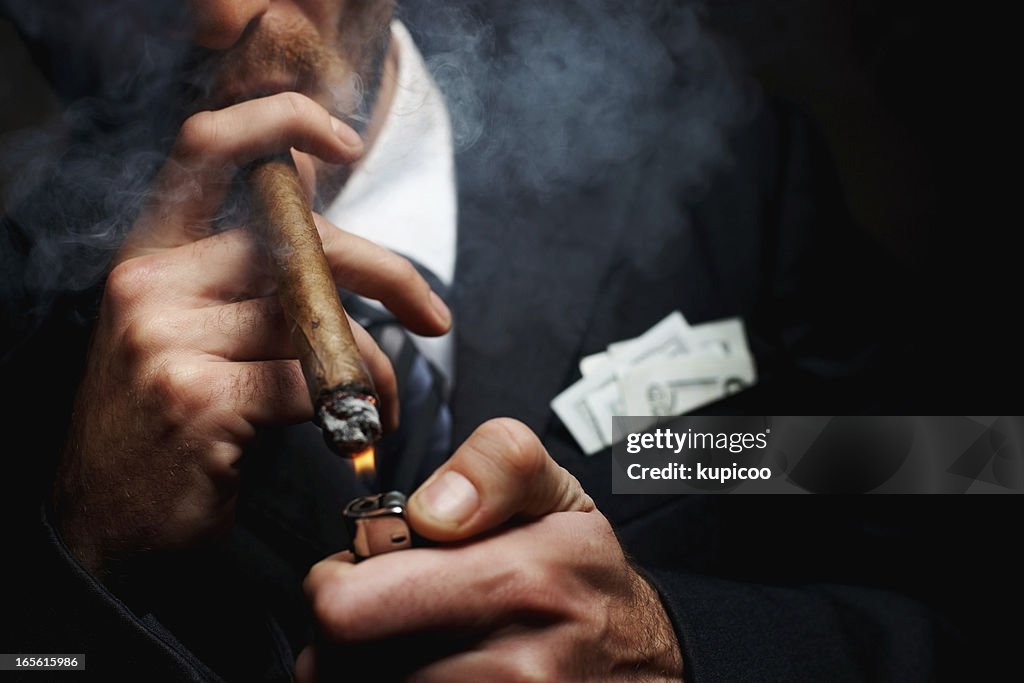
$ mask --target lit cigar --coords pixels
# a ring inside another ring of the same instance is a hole
[[[290,158],[274,158],[258,162],[250,169],[248,180],[258,213],[255,222],[275,269],[280,303],[292,330],[292,336],[314,408],[314,420],[324,431],[325,440],[339,454],[350,456],[371,446],[382,435],[378,408],[379,401],[368,373],[357,348],[296,170]]]

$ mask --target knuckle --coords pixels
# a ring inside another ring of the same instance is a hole
[[[312,566],[303,581],[303,589],[308,601],[312,604],[321,591],[328,582],[331,574],[329,560],[321,560]]]
[[[537,613],[550,613],[559,611],[562,598],[557,574],[546,565],[537,561],[523,559],[513,562],[505,588],[505,598],[513,609]]]
[[[498,461],[502,469],[517,480],[532,481],[545,468],[547,456],[543,448],[539,447],[538,439],[527,426],[516,420],[509,418],[496,418],[484,423],[479,430],[479,436],[490,446],[489,451]]]
[[[281,104],[287,111],[289,117],[298,122],[308,121],[311,117],[316,116],[320,107],[314,103],[311,99],[299,93],[292,91],[288,91],[278,94]]]
[[[512,662],[505,672],[501,679],[505,683],[551,683],[559,680],[558,670],[549,654],[536,648],[521,648],[515,655]]]
[[[253,403],[257,401],[262,393],[270,391],[273,384],[282,384],[270,373],[262,373],[259,365],[242,365],[234,380],[233,393],[236,400],[245,403]]]
[[[574,519],[578,519],[586,538],[603,545],[608,545],[612,544],[618,546],[618,539],[614,530],[607,518],[600,514],[595,514],[591,515],[586,515],[574,516]]]
[[[257,334],[262,317],[260,301],[247,301],[232,305],[218,306],[214,317],[216,329],[223,335],[240,338]]]
[[[209,446],[205,454],[206,471],[217,484],[225,487],[238,485],[239,472],[236,466],[241,453],[240,447],[234,443],[223,441],[216,441]]]
[[[121,338],[122,349],[130,361],[143,362],[147,359],[169,349],[174,342],[179,336],[176,330],[176,324],[167,313],[160,312],[144,318],[140,317],[132,320],[125,326]]]
[[[196,156],[214,145],[218,137],[218,117],[216,113],[211,111],[202,111],[191,116],[183,123],[179,131],[175,147],[180,156],[187,158]]]
[[[205,391],[205,381],[199,368],[187,363],[164,361],[153,371],[149,384],[149,389],[154,401],[161,411],[169,415],[175,416],[176,420],[192,419],[206,408],[209,399]]]
[[[313,598],[311,607],[314,618],[328,638],[334,642],[343,642],[354,640],[357,630],[357,621],[354,617],[354,612],[344,607],[350,602],[345,597],[346,590],[343,584],[338,584],[333,582],[318,591]]]
[[[119,310],[123,310],[139,301],[150,288],[152,284],[159,276],[160,270],[157,259],[142,256],[126,260],[116,265],[111,271],[107,279],[105,291],[105,299]]]
[[[302,394],[307,391],[305,379],[298,361],[286,361],[272,365],[273,370],[270,374],[270,390],[279,396],[286,396]]]
[[[559,477],[557,496],[553,509],[561,511],[589,511],[593,509],[593,503],[576,477],[563,467],[558,467]]]
[[[173,345],[175,341],[183,338],[183,332],[174,316],[166,311],[159,311],[147,317],[144,322],[140,322],[136,327],[145,328],[145,335],[151,340],[151,344],[154,350],[165,349]]]
[[[543,522],[549,530],[560,538],[560,545],[569,553],[582,558],[587,562],[596,557],[601,561],[624,558],[618,538],[609,521],[600,512],[592,514],[575,511],[555,513],[544,518]]]
[[[386,273],[387,281],[394,292],[407,293],[416,291],[421,288],[427,288],[428,286],[413,264],[406,258],[390,252],[382,253],[379,271]]]
[[[154,347],[148,326],[132,320],[124,329],[121,336],[121,345],[124,352],[129,361],[136,362],[142,361],[150,355]]]
[[[266,404],[268,397],[280,397],[280,401],[275,403],[275,411],[284,410],[284,405],[307,391],[304,378],[298,361],[273,362],[246,364],[241,366],[230,387],[233,402],[249,404]]]
[[[422,278],[417,270],[409,260],[403,257],[398,257],[395,261],[393,266],[395,279],[402,284],[407,285],[418,285]]]
[[[605,560],[618,562],[626,560],[618,538],[607,518],[600,514],[584,514],[572,513],[563,518],[568,526],[565,536],[568,542],[578,548],[578,552],[588,557],[599,557]]]

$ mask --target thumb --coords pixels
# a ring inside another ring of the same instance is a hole
[[[409,499],[407,513],[410,524],[418,534],[436,541],[455,541],[467,539],[495,528],[513,518],[535,518],[554,512],[580,511],[587,512],[595,509],[594,503],[571,474],[552,460],[539,440],[529,428],[514,419],[493,419],[478,427],[443,466],[437,470]]]

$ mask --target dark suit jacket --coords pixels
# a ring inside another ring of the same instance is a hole
[[[800,119],[784,108],[764,109],[737,137],[732,167],[718,175],[697,207],[677,206],[657,177],[668,148],[632,160],[611,177],[572,193],[539,195],[512,187],[496,193],[470,153],[460,159],[461,216],[455,294],[457,365],[453,400],[456,443],[489,416],[517,416],[540,435],[552,455],[578,477],[614,525],[625,547],[658,588],[676,627],[690,681],[932,680],[958,671],[940,596],[941,580],[922,581],[940,551],[929,501],[910,514],[896,502],[844,498],[813,498],[612,496],[609,452],[585,458],[549,408],[550,399],[577,378],[576,360],[614,341],[637,335],[675,309],[694,323],[737,314],[745,319],[761,377],[760,387],[713,407],[711,411],[806,414],[871,411],[883,391],[888,359],[882,340],[891,334],[877,282],[882,272],[848,223],[824,153]],[[26,652],[83,652],[95,680],[288,680],[291,659],[312,634],[299,582],[310,564],[347,543],[337,513],[340,504],[362,491],[342,463],[325,451],[314,427],[267,432],[244,460],[238,529],[222,544],[185,554],[153,556],[116,570],[108,587],[101,586],[71,559],[50,523],[31,502],[43,498],[62,435],[56,427],[36,432],[40,457],[14,467],[14,474],[30,484],[13,519],[17,551],[10,561],[3,650]],[[89,326],[54,323],[37,334],[60,340],[22,345],[18,362],[7,362],[7,387],[24,388],[26,407],[48,399],[59,415],[66,409]],[[15,412],[18,430],[36,427],[38,410]],[[56,348],[70,351],[45,365],[32,364]]]

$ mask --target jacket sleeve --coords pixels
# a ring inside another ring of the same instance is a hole
[[[754,681],[855,681],[896,682],[954,680],[954,662],[945,662],[943,652],[957,647],[943,623],[922,605],[894,594],[864,588],[830,585],[791,587],[758,585],[658,570],[649,573],[649,578],[659,590],[683,650],[686,683]]]
[[[9,217],[0,215],[0,263],[4,266],[0,281],[0,383],[6,404],[0,416],[6,445],[0,478],[4,548],[0,565],[4,598],[0,616],[0,645],[5,652],[85,655],[87,680],[213,681],[219,678],[188,651],[168,630],[143,610],[133,610],[80,565],[68,551],[42,501],[47,499],[71,411],[74,390],[89,339],[88,312],[95,293],[83,292],[76,298],[31,290],[31,274],[24,268],[32,243]],[[82,680],[82,671],[66,672],[68,680]],[[51,671],[43,676],[48,680],[61,680],[61,673]],[[35,672],[27,675],[27,681],[40,678]]]
[[[12,554],[8,569],[15,575],[8,578],[8,585],[14,587],[4,616],[5,626],[11,629],[10,639],[5,639],[5,647],[22,652],[84,655],[88,680],[128,680],[142,678],[155,681],[220,681],[219,677],[199,660],[150,614],[134,611],[79,564],[71,554],[53,525],[46,510],[42,508],[34,521],[23,524],[19,552]],[[79,676],[81,672],[70,672],[67,677]]]

